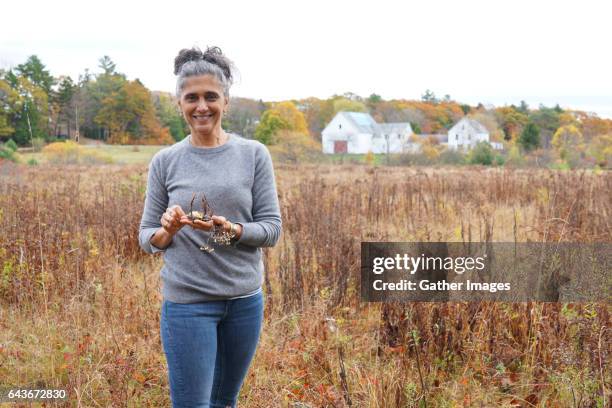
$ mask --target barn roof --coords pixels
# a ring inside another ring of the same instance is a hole
[[[468,117],[464,117],[451,128],[450,131],[457,131],[470,130],[459,126],[464,126],[469,127],[477,133],[489,133],[487,129],[479,122],[475,120]]]
[[[348,118],[358,129],[362,133],[380,134],[399,133],[405,131],[407,127],[411,134],[413,130],[408,122],[403,123],[399,122],[395,123],[377,123],[370,114],[361,112],[338,112]]]
[[[343,115],[353,122],[360,132],[367,133],[374,133],[378,125],[375,121],[370,114],[366,113],[358,112],[339,112]]]

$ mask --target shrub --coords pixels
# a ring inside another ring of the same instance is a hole
[[[494,162],[496,166],[503,166],[505,163],[505,157],[499,154],[495,156],[495,158]]]
[[[38,161],[36,159],[32,158],[28,160],[27,164],[33,166],[38,165]]]
[[[4,145],[4,147],[13,151],[14,152],[16,152],[18,148],[17,144],[11,139],[9,139]]]
[[[16,146],[14,142],[12,140],[8,140],[10,141],[2,145],[0,145],[0,159],[9,160],[16,163],[21,161],[21,157],[15,148],[14,150],[11,145],[15,145]]]
[[[439,163],[445,165],[458,165],[465,164],[466,159],[466,155],[457,150],[445,149],[440,154],[439,159]]]
[[[469,154],[469,163],[473,164],[492,165],[495,155],[491,146],[488,142],[479,142],[472,150]]]
[[[15,156],[15,152],[9,148],[8,148],[4,146],[0,146],[0,159],[4,159],[12,161],[16,161]]]
[[[44,155],[50,163],[57,164],[78,164],[81,151],[80,145],[72,141],[67,141],[65,142],[53,142],[44,147],[42,151]]]

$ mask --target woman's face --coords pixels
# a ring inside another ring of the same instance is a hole
[[[179,102],[183,115],[190,127],[193,133],[203,136],[208,136],[214,133],[217,136],[221,126],[224,110],[228,104],[227,98],[225,98],[222,87],[218,80],[213,75],[200,75],[186,78]]]

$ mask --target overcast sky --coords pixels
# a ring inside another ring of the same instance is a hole
[[[240,72],[240,79],[230,94],[270,101],[314,96],[324,98],[350,91],[364,97],[376,92],[384,98],[419,99],[427,88],[441,96],[448,94],[456,101],[474,104],[481,102],[500,106],[525,100],[535,107],[540,103],[593,111],[604,117],[612,118],[612,55],[610,51],[612,2],[605,0],[556,1],[534,0],[493,1],[489,0],[365,1],[328,0],[324,1],[183,1],[175,5],[111,0],[93,2],[64,0],[28,2],[11,0],[3,5],[0,27],[0,68],[7,68],[23,62],[31,54],[38,55],[54,76],[69,75],[76,80],[88,67],[92,73],[99,72],[97,59],[107,54],[130,79],[138,78],[151,90],[173,91],[174,87],[173,60],[179,49],[194,46],[217,45],[234,61]]]

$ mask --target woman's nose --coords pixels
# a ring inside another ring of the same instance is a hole
[[[205,99],[203,98],[198,101],[197,110],[203,111],[208,110],[208,107]]]

